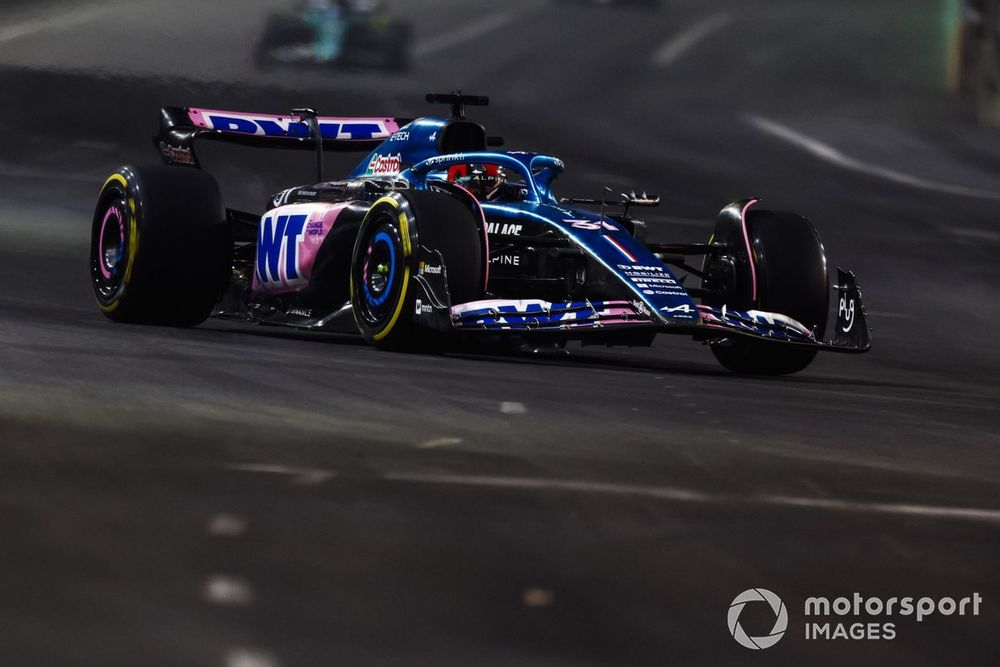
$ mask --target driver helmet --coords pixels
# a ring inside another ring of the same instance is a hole
[[[449,168],[448,175],[448,180],[470,191],[478,200],[489,200],[496,196],[501,187],[507,182],[506,170],[496,164],[470,164],[456,165]]]

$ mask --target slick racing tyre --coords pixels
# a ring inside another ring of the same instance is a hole
[[[825,251],[813,226],[807,219],[790,213],[753,209],[754,199],[732,204],[722,211],[717,219],[712,241],[728,246],[725,254],[706,263],[707,274],[705,287],[711,296],[704,298],[707,305],[743,311],[754,310],[779,313],[793,318],[822,336],[827,321],[829,290]],[[725,368],[739,374],[766,375],[783,375],[795,373],[807,367],[817,355],[816,349],[736,336],[710,346],[714,354]]]
[[[449,296],[453,305],[478,299],[482,281],[483,261],[479,231],[472,211],[456,198],[443,193],[422,191],[394,192],[377,201],[364,218],[355,243],[351,269],[351,299],[354,316],[363,339],[381,349],[400,350],[431,346],[430,332],[417,330],[414,324],[415,289],[410,280],[418,269],[417,250],[420,246],[441,253]]]
[[[206,319],[228,285],[231,268],[232,241],[219,188],[211,176],[195,169],[160,166],[140,168],[126,166],[113,173],[102,187],[93,219],[90,256],[91,281],[98,304],[107,317],[118,322],[188,326],[199,324]]]

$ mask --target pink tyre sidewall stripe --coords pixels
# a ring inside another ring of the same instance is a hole
[[[746,216],[749,208],[760,200],[755,199],[751,199],[743,208],[741,212],[741,221],[742,231],[748,255],[748,261],[750,266],[752,282],[752,300],[755,305],[757,302],[757,277],[754,259],[749,237]]]
[[[98,241],[99,263],[101,272],[104,279],[110,280],[112,276],[107,266],[104,251],[103,242],[107,224],[112,215],[116,216],[119,226],[120,240],[124,244],[124,227],[121,213],[113,206],[108,209],[104,217]]]

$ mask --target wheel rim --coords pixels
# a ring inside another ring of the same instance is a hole
[[[128,221],[130,212],[123,192],[114,188],[104,200],[103,206],[99,207],[95,216],[91,257],[91,272],[95,290],[100,299],[106,303],[112,301],[122,287],[126,273],[128,260],[127,251],[130,242]]]
[[[399,234],[392,216],[384,212],[379,214],[364,242],[361,260],[356,270],[355,283],[359,287],[358,303],[360,314],[369,326],[377,328],[389,320],[395,311],[402,284],[402,273],[399,266],[400,254]]]

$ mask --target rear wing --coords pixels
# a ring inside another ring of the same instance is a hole
[[[267,148],[300,149],[358,152],[368,152],[375,149],[409,121],[385,117],[331,117],[319,116],[314,119],[295,113],[281,116],[276,115],[182,107],[163,107],[161,112],[159,133],[152,140],[167,164],[200,167],[194,144],[197,138]],[[321,146],[317,145],[313,130],[317,126],[321,138]]]

